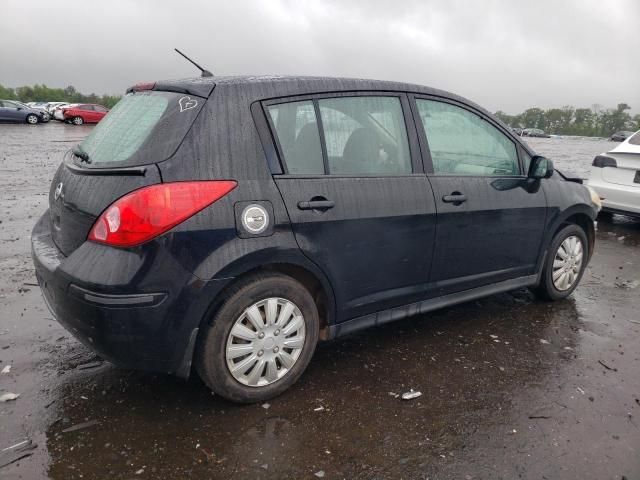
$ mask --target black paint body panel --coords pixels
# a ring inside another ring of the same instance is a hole
[[[32,234],[32,251],[38,278],[48,303],[61,323],[102,356],[126,367],[188,374],[197,329],[208,320],[223,290],[247,272],[271,266],[290,265],[316,279],[326,296],[326,319],[330,336],[503,290],[534,284],[553,234],[570,215],[581,215],[593,221],[596,213],[586,188],[556,175],[533,184],[525,178],[433,176],[427,142],[417,133],[413,103],[413,95],[450,100],[488,119],[516,143],[522,155],[534,155],[527,145],[484,109],[458,96],[421,86],[364,80],[292,77],[218,77],[156,83],[154,87],[208,98],[174,156],[154,165],[150,163],[143,174],[132,172],[122,175],[84,175],[61,166],[52,182],[51,207],[38,222]],[[381,91],[403,94],[414,174],[382,177],[323,176],[303,177],[285,174],[262,108],[262,101],[320,94]],[[158,238],[135,248],[113,248],[86,241],[87,234],[96,217],[116,199],[133,190],[156,182],[235,179],[238,188]],[[272,221],[266,234],[254,236],[239,230],[237,210],[250,202],[267,204]],[[298,203],[320,196],[335,202],[335,207],[324,212],[298,209]],[[468,200],[460,205],[442,202],[442,197],[456,191],[464,192]],[[60,181],[66,186],[63,200],[52,198]]]

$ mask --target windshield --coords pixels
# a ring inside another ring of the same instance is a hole
[[[92,167],[100,167],[134,165],[142,165],[163,161],[173,155],[191,126],[206,99],[170,92],[146,91],[127,94],[114,106],[80,145],[81,150],[87,154]]]

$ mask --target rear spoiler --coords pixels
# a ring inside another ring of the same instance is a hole
[[[194,78],[170,80],[164,80],[153,83],[144,83],[133,85],[126,90],[126,93],[132,93],[137,91],[148,90],[172,92],[196,96],[203,98],[208,98],[216,86],[212,77]]]

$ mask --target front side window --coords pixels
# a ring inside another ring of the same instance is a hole
[[[290,174],[325,174],[319,131],[313,101],[303,101],[272,105],[267,107],[271,121],[274,126],[287,169]]]
[[[491,124],[479,116],[463,108],[450,104],[431,100],[417,99],[417,107],[426,134],[435,174],[484,176],[505,175],[521,175],[515,143]]]
[[[407,135],[400,99],[396,97],[370,96],[358,96],[321,99],[318,102],[324,134],[330,174],[379,174],[390,175],[412,173],[411,160]]]
[[[628,143],[634,145],[640,145],[640,131],[639,131],[629,139]]]

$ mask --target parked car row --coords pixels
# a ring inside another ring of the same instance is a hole
[[[549,138],[552,136],[540,129],[530,128],[510,127],[515,134],[519,136],[525,136],[543,138]],[[632,131],[620,131],[612,134],[609,138],[610,141],[622,142],[635,133]]]
[[[56,120],[77,125],[81,125],[87,123],[97,123],[110,111],[106,107],[96,104],[89,104],[85,103],[75,104],[71,104],[64,102],[31,102],[27,104],[13,100],[0,100],[0,122],[13,122],[35,124],[48,122],[52,118]]]
[[[550,135],[540,129],[532,128],[527,128],[511,127],[511,129],[515,134],[519,136],[523,136],[543,138],[550,138]]]

